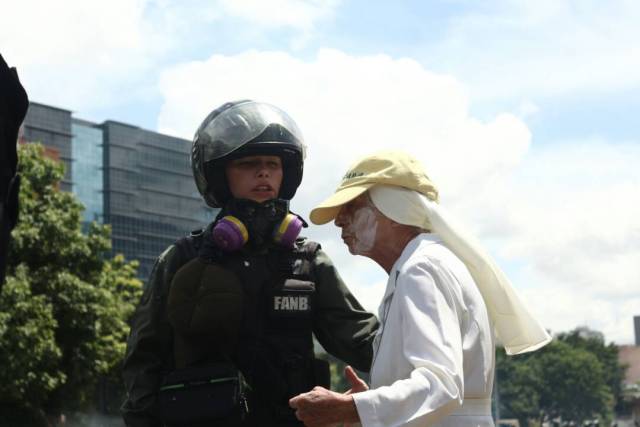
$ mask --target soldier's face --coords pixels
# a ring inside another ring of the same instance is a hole
[[[277,197],[278,196],[283,177],[282,164],[280,157],[276,156],[270,156],[259,155],[243,157],[229,162],[226,168],[226,175],[230,190],[234,198],[249,199],[258,202],[263,202]]]

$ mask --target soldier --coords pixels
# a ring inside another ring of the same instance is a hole
[[[316,243],[297,236],[305,221],[289,211],[289,203],[301,182],[305,152],[302,135],[294,122],[285,112],[271,105],[246,100],[227,103],[210,113],[196,132],[192,148],[192,169],[198,189],[209,207],[222,208],[214,221],[206,228],[177,241],[158,258],[132,321],[123,371],[128,394],[122,408],[127,426],[193,425],[302,426],[288,406],[288,399],[317,385],[329,386],[328,364],[314,357],[312,334],[328,352],[361,370],[368,371],[372,356],[371,344],[378,324],[374,315],[365,312],[343,283],[331,261]]]

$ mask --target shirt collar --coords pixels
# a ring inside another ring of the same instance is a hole
[[[382,303],[394,293],[399,272],[403,265],[410,257],[420,245],[434,244],[442,242],[441,238],[435,233],[421,233],[407,243],[400,256],[395,262],[390,272],[385,293],[382,299]]]

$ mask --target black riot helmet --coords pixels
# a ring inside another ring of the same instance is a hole
[[[227,163],[231,160],[252,155],[274,155],[282,159],[283,175],[279,198],[289,200],[293,197],[302,179],[305,148],[302,134],[293,120],[283,111],[273,105],[247,100],[226,103],[211,112],[202,123],[195,134],[192,146],[191,165],[197,188],[207,204],[212,207],[223,207],[232,196],[229,189],[225,171]]]

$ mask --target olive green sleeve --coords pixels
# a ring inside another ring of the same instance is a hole
[[[372,360],[372,344],[378,325],[376,317],[371,313],[365,311],[343,282],[328,256],[322,250],[318,250],[314,263],[316,286],[314,320],[314,333],[321,344],[329,353],[351,365],[360,371],[369,372]]]
[[[122,406],[123,417],[127,426],[136,427],[161,426],[160,422],[155,416],[156,395],[162,380],[162,375],[172,368],[173,361],[172,346],[172,332],[166,314],[166,301],[170,283],[177,268],[178,258],[175,246],[170,246],[157,260],[144,289],[142,297],[130,321],[131,327],[123,367],[123,374],[126,391],[126,398]]]

